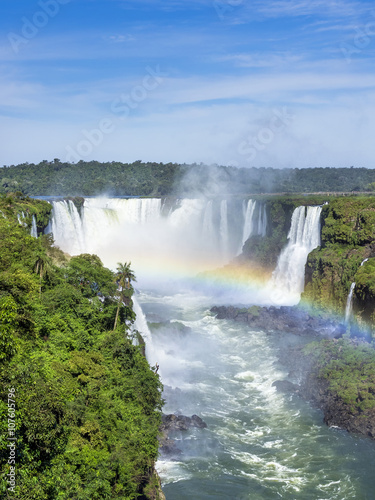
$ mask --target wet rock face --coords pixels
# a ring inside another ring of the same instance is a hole
[[[288,378],[299,381],[297,385],[287,380],[279,380],[274,382],[273,385],[278,391],[290,394],[296,394],[312,404],[323,411],[323,421],[329,426],[336,426],[349,432],[365,435],[375,440],[375,409],[361,412],[347,404],[336,394],[329,390],[329,380],[319,376],[319,370],[314,364],[311,358],[304,355],[300,346],[296,348],[286,348],[279,353],[281,362],[290,370]]]
[[[329,391],[327,382],[317,377],[315,372],[310,372],[303,381],[299,392],[303,398],[309,400],[323,411],[324,415],[324,422],[329,426],[336,426],[353,433],[361,434],[369,437],[375,440],[375,410],[368,410],[362,413],[351,409],[349,405],[336,395]]]
[[[216,315],[216,319],[229,319],[237,322],[246,323],[253,328],[257,328],[269,331],[283,332],[287,331],[297,335],[310,335],[323,336],[329,338],[336,338],[341,336],[345,332],[345,328],[337,322],[328,317],[312,316],[306,311],[298,307],[262,307],[254,306],[247,308],[238,308],[231,306],[211,307],[211,312]]]
[[[298,393],[299,391],[299,386],[290,382],[286,380],[278,380],[274,382],[273,382],[272,386],[275,387],[278,392],[289,393]]]
[[[181,431],[186,431],[193,427],[203,429],[207,427],[207,425],[199,416],[195,415],[188,417],[183,415],[167,414],[162,414],[162,423],[160,427],[161,435],[159,438],[160,449],[163,454],[177,458],[183,452],[177,448],[175,441],[169,437],[169,433]]]

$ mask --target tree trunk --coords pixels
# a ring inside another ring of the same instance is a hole
[[[114,324],[113,331],[116,329],[119,313],[120,307],[122,300],[121,302],[121,297],[120,297],[118,302],[118,306],[117,308],[115,320]]]

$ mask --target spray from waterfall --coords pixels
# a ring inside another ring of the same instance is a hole
[[[133,306],[133,310],[136,315],[136,319],[134,323],[134,328],[139,331],[145,343],[146,357],[147,361],[149,362],[150,366],[154,366],[157,361],[155,358],[155,352],[152,339],[152,336],[148,326],[146,318],[138,301],[134,295],[132,296]]]
[[[227,260],[229,256],[229,244],[228,221],[228,209],[226,200],[222,200],[220,204],[220,238],[222,255],[224,260]]]
[[[173,266],[181,276],[194,276],[199,272],[217,268],[227,263],[240,252],[238,250],[251,234],[265,234],[267,221],[264,206],[250,200],[244,201],[244,213],[241,212],[242,202],[237,200],[219,200],[189,199],[173,200],[168,210],[162,210],[162,200],[155,198],[146,199],[138,198],[127,199],[115,198],[90,198],[85,199],[79,213],[72,200],[53,201],[52,219],[48,231],[53,233],[55,244],[71,255],[90,253],[100,255],[106,266],[113,267],[125,258],[131,260],[138,276],[142,273],[150,277],[150,267],[152,272],[162,272],[167,267]]]

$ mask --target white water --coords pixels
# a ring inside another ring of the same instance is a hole
[[[315,500],[372,499],[375,486],[372,465],[375,459],[374,447],[366,440],[324,426],[321,414],[298,398],[278,393],[271,383],[288,376],[288,370],[278,363],[277,350],[287,342],[296,343],[296,336],[273,336],[261,331],[253,331],[245,325],[216,320],[207,310],[216,302],[216,295],[205,296],[198,288],[188,289],[185,281],[179,281],[173,290],[169,280],[173,270],[170,265],[177,247],[189,257],[191,249],[205,250],[201,239],[205,213],[207,229],[212,222],[218,242],[225,237],[224,209],[216,212],[214,202],[210,209],[203,200],[183,200],[163,220],[158,203],[124,203],[118,200],[86,200],[79,225],[75,209],[66,202],[55,202],[53,228],[65,251],[69,246],[83,252],[95,249],[106,265],[111,266],[118,261],[132,261],[137,278],[143,262],[139,257],[143,253],[154,266],[160,241],[168,258],[152,290],[134,297],[134,309],[138,317],[135,326],[146,340],[146,357],[151,364],[159,362],[162,381],[165,385],[166,413],[198,414],[208,423],[207,430],[194,429],[184,434],[176,434],[177,446],[184,452],[177,462],[164,457],[157,463],[167,500],[258,500],[279,498]],[[299,212],[294,217],[289,237],[291,242],[314,241],[307,228],[317,223]],[[228,242],[237,233],[236,249],[243,236],[242,224],[234,234],[228,221]],[[180,332],[171,328],[169,322],[183,325],[191,330]],[[265,222],[259,223],[259,212],[255,223],[258,233]],[[227,204],[227,222],[231,212]]]
[[[34,215],[33,214],[32,219],[31,236],[36,238],[38,237],[37,230],[36,219]]]
[[[247,201],[243,201],[243,215],[244,221],[243,225],[242,238],[238,249],[237,254],[240,254],[245,243],[251,236],[255,235],[266,236],[267,224],[266,208],[264,204],[262,205],[255,201],[251,199]]]
[[[275,297],[278,293],[281,297],[289,296],[291,303],[298,303],[300,296],[304,289],[304,280],[305,266],[308,255],[312,250],[320,245],[320,220],[321,206],[307,207],[307,212],[306,207],[300,206],[295,209],[292,216],[291,227],[288,236],[288,244],[282,251],[279,257],[278,262],[270,283],[270,287],[275,290]]]
[[[353,302],[353,297],[354,291],[356,284],[354,281],[351,285],[349,293],[347,299],[345,313],[345,323],[348,323],[351,315],[352,314]],[[362,261],[362,262],[360,266],[361,267],[368,261],[368,257]]]
[[[253,218],[255,210],[256,204],[256,202],[252,200],[249,200],[244,211],[244,222],[243,233],[241,249],[244,244],[253,233],[254,223]]]
[[[258,221],[258,235],[265,236],[266,236],[267,224],[267,219],[266,208],[264,204],[263,207],[259,208]]]
[[[177,432],[172,436],[183,453],[177,457],[160,456],[157,466],[167,500],[215,500],[257,500],[282,498],[287,499],[328,500],[371,499],[375,482],[371,469],[375,454],[375,448],[370,441],[324,425],[321,414],[297,397],[277,392],[272,382],[288,377],[288,368],[281,367],[277,355],[278,349],[288,343],[295,345],[304,339],[291,335],[273,336],[261,331],[252,331],[248,326],[214,319],[205,307],[214,303],[215,298],[181,293],[166,295],[154,291],[141,294],[139,299],[146,314],[154,324],[158,316],[161,326],[166,319],[185,325],[190,331],[180,335],[162,326],[152,328],[154,347],[165,387],[165,413],[199,414],[207,424],[207,429],[193,429],[184,433]]]
[[[221,249],[224,262],[229,258],[229,242],[228,219],[228,208],[226,200],[222,200],[220,204],[220,233]]]
[[[133,310],[136,315],[136,319],[133,326],[141,334],[143,339],[145,343],[145,350],[146,358],[150,365],[150,366],[154,366],[157,360],[155,358],[155,352],[153,344],[152,336],[148,326],[146,318],[138,301],[135,295],[132,296],[133,306]]]
[[[352,309],[352,300],[354,291],[356,284],[354,281],[351,285],[349,293],[347,299],[345,314],[345,320],[346,324],[348,322],[351,315]]]
[[[130,260],[137,269],[137,273],[145,271],[148,275],[171,266],[178,275],[193,275],[200,271],[222,266],[237,254],[238,248],[252,234],[265,234],[267,221],[264,208],[250,199],[247,203],[247,209],[243,215],[238,213],[238,202],[224,200],[182,199],[172,206],[168,214],[162,215],[161,199],[125,199],[89,198],[85,200],[80,214],[72,201],[53,201],[53,210],[51,223],[49,229],[53,234],[56,244],[72,255],[88,252],[103,255],[110,260],[110,267],[115,267],[118,261]]]

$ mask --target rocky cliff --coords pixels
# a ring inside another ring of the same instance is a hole
[[[307,262],[305,272],[305,289],[302,299],[324,310],[344,314],[351,285],[355,283],[353,291],[352,318],[360,326],[375,323],[375,197],[342,197],[334,199],[324,206],[322,212],[322,223],[321,246],[310,253]]]

